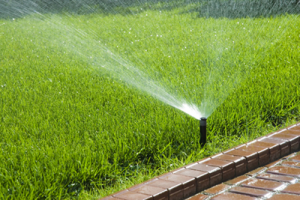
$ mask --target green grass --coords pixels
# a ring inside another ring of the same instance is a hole
[[[0,199],[95,199],[107,195],[148,179],[154,176],[242,143],[299,120],[300,98],[300,34],[300,24],[299,17],[295,15],[287,15],[274,18],[212,19],[198,18],[196,13],[182,13],[180,8],[168,11],[147,11],[134,15],[108,15],[96,14],[71,16],[66,14],[46,15],[41,18],[34,15],[14,20],[0,20],[0,173]],[[208,115],[208,142],[204,149],[199,146],[199,121],[172,107],[163,103],[128,83],[131,74],[123,71],[124,67],[119,64],[120,60],[113,60],[103,47],[108,47],[117,57],[125,59],[177,98],[192,102]],[[104,64],[113,70],[120,70],[125,73],[108,72],[99,66]]]

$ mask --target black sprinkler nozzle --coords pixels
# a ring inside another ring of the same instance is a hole
[[[205,145],[206,141],[206,131],[207,121],[206,123],[207,118],[205,117],[201,117],[200,120],[200,145],[203,146]]]

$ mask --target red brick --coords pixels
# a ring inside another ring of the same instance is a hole
[[[300,131],[297,131],[292,129],[288,129],[285,133],[290,134],[288,135],[293,135],[300,136]]]
[[[299,200],[300,198],[299,196],[286,194],[276,194],[269,199],[267,200]]]
[[[295,126],[288,129],[288,130],[292,131],[299,132],[300,135],[300,126],[298,125],[299,126]]]
[[[281,149],[279,144],[269,143],[260,141],[256,141],[248,145],[251,146],[257,146],[265,148],[269,148],[270,154],[270,162],[274,161],[280,158],[281,153]]]
[[[287,140],[290,142],[291,152],[294,152],[298,150],[299,148],[300,140],[300,136],[296,135],[289,134],[285,132],[281,132],[281,133],[274,134],[269,138],[277,138]]]
[[[107,196],[109,197],[105,197],[98,200],[121,200],[119,198],[115,198],[111,196]]]
[[[228,192],[224,193],[214,196],[211,200],[256,200],[256,198],[248,196],[232,193],[226,193]]]
[[[256,178],[270,180],[278,181],[283,182],[293,183],[296,182],[297,179],[291,177],[280,175],[273,174],[267,173],[263,173],[265,174],[261,174],[257,176],[256,177]]]
[[[300,154],[296,156],[291,158],[293,161],[300,162]]]
[[[197,191],[198,192],[202,191],[208,188],[209,188],[210,184],[209,179],[209,174],[208,172],[204,172],[195,170],[187,169],[180,169],[182,170],[175,171],[174,174],[184,175],[185,176],[194,177],[196,179]]]
[[[234,187],[229,191],[231,192],[239,194],[246,195],[254,197],[269,197],[272,193],[268,191],[264,190],[256,189],[252,188],[242,187],[236,186],[238,187]]]
[[[166,189],[168,189],[169,193],[169,200],[180,200],[184,198],[183,195],[183,185],[180,183],[178,183],[170,181],[159,179],[156,180],[149,183],[147,184],[149,185]]]
[[[247,173],[247,175],[252,176],[254,176],[259,173],[263,172],[266,168],[265,167],[261,167],[259,168],[258,168],[254,170]]]
[[[221,168],[217,167],[214,167],[202,164],[195,164],[193,165],[189,165],[187,169],[202,171],[204,172],[208,172],[210,177],[210,186],[213,186],[222,182],[222,172]]]
[[[280,147],[280,156],[282,157],[287,155],[291,152],[290,143],[288,140],[285,140],[277,138],[271,138],[266,137],[261,139],[260,138],[259,142],[271,143],[272,144],[278,144]]]
[[[153,200],[153,197],[149,195],[142,194],[129,191],[125,191],[127,192],[121,192],[115,195],[114,196],[114,197],[126,200]]]
[[[207,165],[221,168],[222,172],[222,180],[223,182],[228,180],[234,177],[235,177],[235,163],[233,162],[227,161],[216,159],[210,159],[203,162],[199,162],[199,164],[203,164]]]
[[[268,168],[269,168],[279,164],[283,161],[279,160],[276,160],[278,161],[275,161],[267,165],[264,166]]]
[[[249,179],[249,177],[244,175],[243,176],[239,176],[239,177],[233,179],[226,182],[224,183],[231,185],[239,184],[240,183],[248,179]]]
[[[286,161],[281,163],[283,164],[282,165],[286,166],[297,167],[295,168],[300,168],[300,162]]]
[[[214,159],[218,159],[228,161],[234,162],[235,163],[236,175],[234,176],[239,176],[247,172],[247,159],[246,161],[245,157],[240,156],[236,156],[227,154],[219,154],[212,157]]]
[[[241,186],[248,187],[252,188],[261,189],[272,191],[277,191],[282,189],[285,185],[284,183],[283,183],[272,181],[260,179],[256,179],[252,178],[242,183]]]
[[[250,171],[258,167],[258,156],[257,152],[254,152],[244,151],[236,149],[237,150],[231,150],[223,152],[226,154],[238,156],[242,156],[246,158],[247,162],[247,171]]]
[[[300,183],[295,183],[297,184],[292,184],[287,186],[287,187],[280,192],[284,193],[288,193],[293,194],[300,195],[300,188]],[[300,198],[300,197],[299,195],[299,200]]]
[[[220,184],[215,186],[211,188],[208,188],[210,189],[204,191],[205,193],[210,194],[217,194],[223,191],[224,191],[229,188],[229,186],[224,184]]]
[[[167,175],[159,178],[159,179],[166,180],[174,182],[181,183],[183,186],[183,190],[184,198],[187,198],[195,194],[196,192],[196,179],[193,177],[185,176],[174,174]]]
[[[163,189],[163,188],[156,187],[149,185],[138,185],[140,186],[133,187],[130,189],[128,190],[138,193],[140,193],[148,195],[153,196],[153,200],[168,200],[169,193],[167,189]]]
[[[258,155],[258,158],[259,166],[262,166],[270,162],[270,152],[269,148],[260,147],[258,146],[254,146],[250,145],[250,147],[247,143],[247,145],[243,145],[236,149],[241,150],[255,153],[255,151]]]
[[[272,173],[281,175],[285,175],[292,176],[300,178],[300,169],[296,168],[289,167],[283,166],[276,166],[274,167],[273,167],[267,170],[268,173]]]
[[[189,200],[204,200],[208,198],[208,196],[203,194],[198,194],[194,196],[193,197],[188,199]]]

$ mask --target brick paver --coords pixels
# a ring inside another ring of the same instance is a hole
[[[211,194],[217,194],[224,191],[229,188],[229,186],[225,184],[220,184],[218,185],[213,187],[208,189],[209,190],[205,190],[204,193]]]
[[[248,196],[232,193],[229,193],[225,192],[227,193],[223,193],[213,197],[212,200],[256,200],[256,198]]]
[[[165,174],[143,183],[104,198],[100,200],[203,200],[207,199],[216,200],[300,200],[300,122],[298,124],[260,138],[210,157]]]
[[[261,174],[255,177],[257,178],[276,181],[282,182],[293,183],[297,181],[297,179],[292,177],[285,176],[273,174],[266,173],[262,174]]]
[[[242,175],[244,176],[240,176],[238,177],[233,179],[226,182],[225,183],[230,185],[234,185],[242,182],[250,178],[249,177],[249,176]]]
[[[292,184],[287,186],[283,191],[282,189],[282,192],[287,193],[293,194],[300,195],[300,188],[300,183],[295,183],[297,184]],[[300,197],[299,195],[299,200],[300,198]]]
[[[299,200],[300,198],[299,196],[286,194],[276,194],[269,199],[270,200]]]
[[[230,191],[230,192],[239,194],[251,196],[256,197],[267,197],[271,195],[272,193],[268,191],[264,190],[256,189],[252,188],[242,187],[236,186],[238,187],[233,187]]]

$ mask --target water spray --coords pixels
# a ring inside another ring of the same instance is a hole
[[[207,121],[206,123],[207,118],[205,117],[201,117],[200,120],[200,145],[203,146],[205,145],[206,141],[206,131]]]

